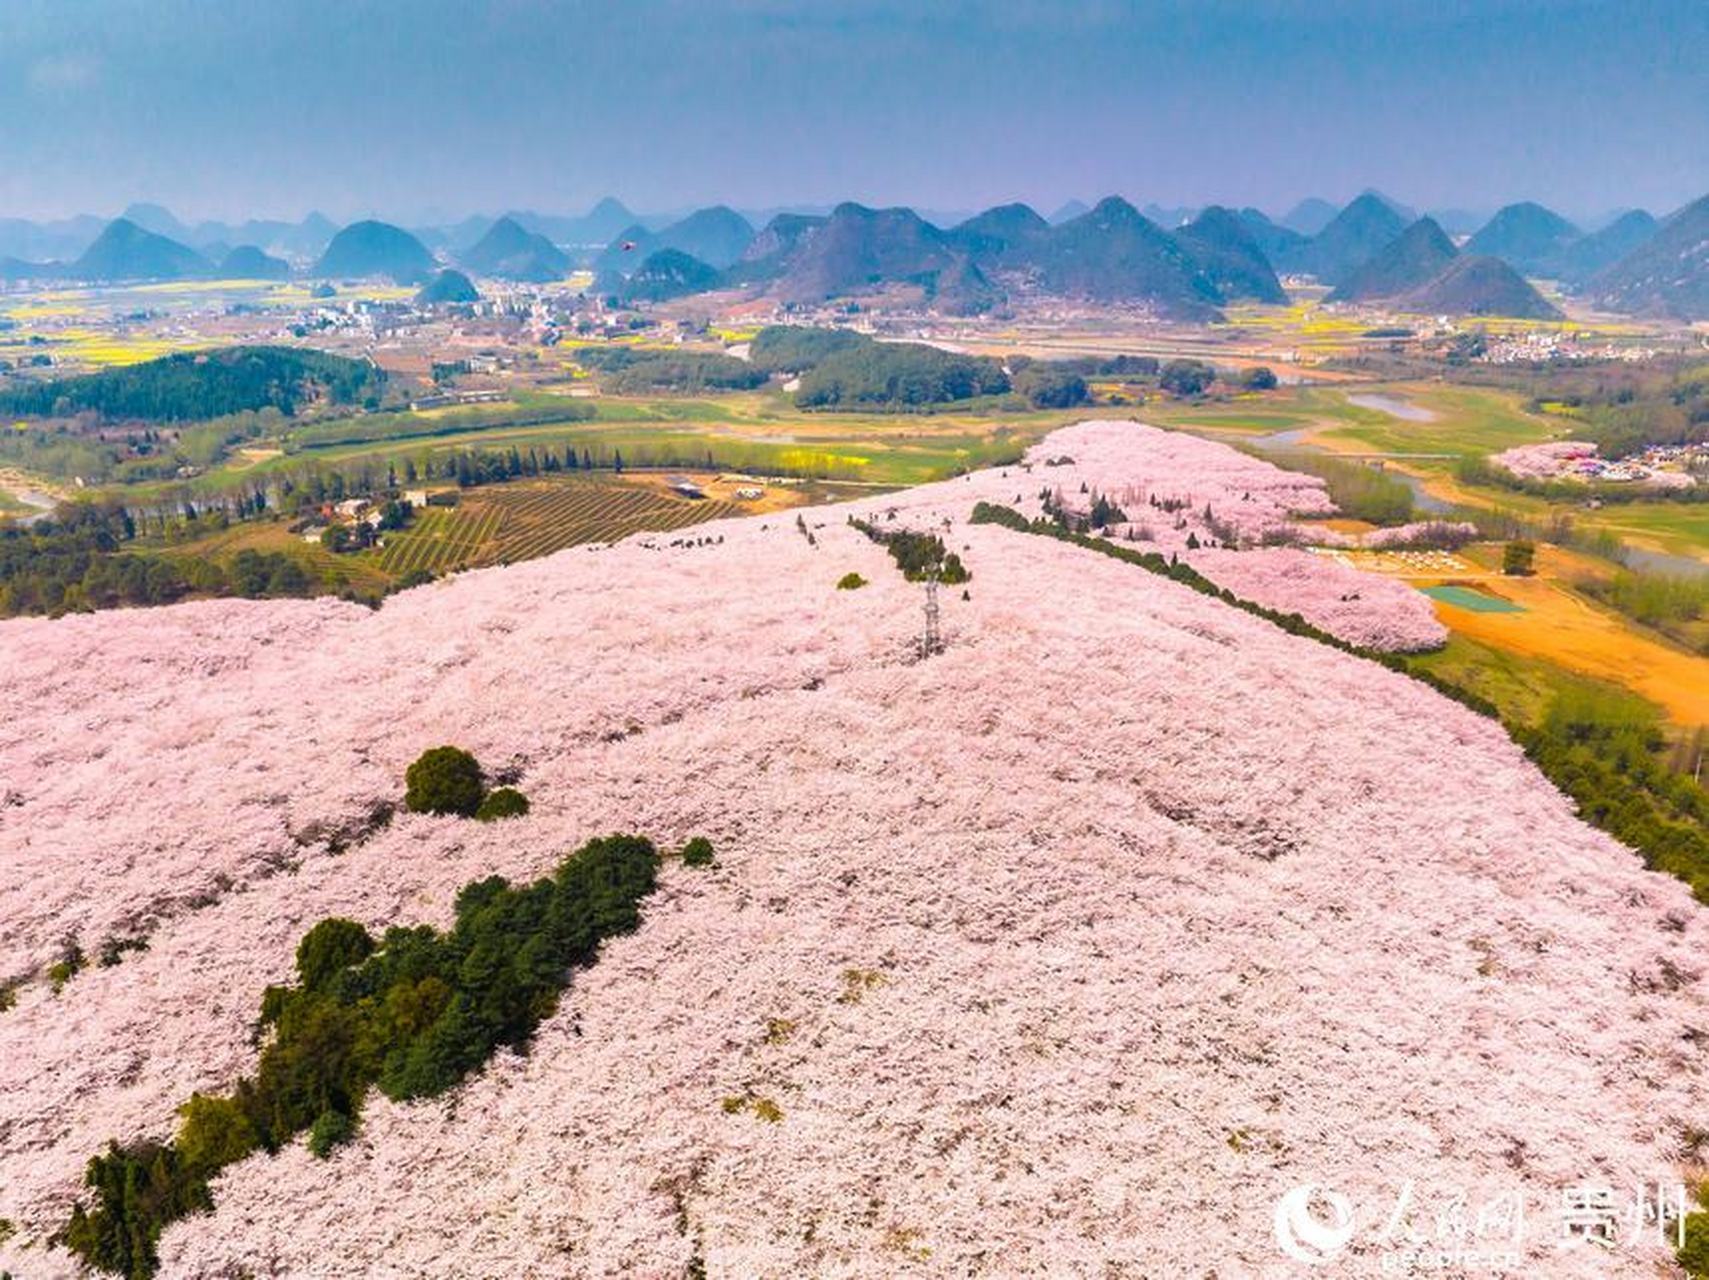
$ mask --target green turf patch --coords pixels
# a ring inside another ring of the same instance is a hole
[[[1515,613],[1527,611],[1521,605],[1471,588],[1457,585],[1440,585],[1422,589],[1423,593],[1440,602],[1472,611],[1490,613]]]

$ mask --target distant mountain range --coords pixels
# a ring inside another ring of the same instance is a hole
[[[1308,197],[1300,201],[1277,220],[1279,225],[1305,238],[1314,237],[1324,230],[1340,211],[1337,206],[1322,198]]]
[[[665,248],[648,255],[634,273],[626,278],[619,289],[626,301],[660,301],[707,292],[717,288],[722,280],[719,271],[707,263],[677,249]]]
[[[1427,217],[1416,221],[1371,258],[1351,271],[1337,288],[1328,295],[1329,301],[1364,301],[1395,298],[1425,285],[1449,265],[1458,255],[1455,245],[1434,219]]]
[[[1550,265],[1552,272],[1566,283],[1580,288],[1599,273],[1633,252],[1655,235],[1660,223],[1644,210],[1630,210],[1600,229],[1566,246],[1558,252]]]
[[[1563,314],[1505,261],[1491,256],[1466,254],[1458,257],[1430,281],[1396,299],[1400,309],[1422,314],[1483,315],[1535,319],[1560,319]]]
[[[1374,193],[1365,193],[1357,197],[1337,213],[1323,229],[1283,258],[1281,265],[1286,271],[1313,275],[1328,284],[1339,285],[1403,232],[1408,222],[1392,205]]]
[[[527,282],[547,282],[563,278],[571,268],[570,258],[545,236],[527,229],[515,218],[507,215],[490,224],[479,240],[458,257],[464,265],[479,274],[495,278]]]
[[[600,290],[631,299],[662,300],[715,289],[748,289],[792,303],[815,303],[908,285],[939,310],[967,313],[1039,296],[1149,307],[1161,316],[1187,320],[1211,317],[1228,302],[1285,302],[1278,274],[1312,277],[1333,287],[1329,299],[1473,314],[1550,315],[1555,310],[1524,277],[1549,279],[1612,310],[1689,319],[1709,317],[1709,211],[1701,200],[1660,223],[1644,210],[1626,211],[1589,234],[1534,201],[1505,206],[1456,247],[1454,232],[1472,225],[1475,215],[1462,210],[1421,218],[1379,191],[1365,191],[1339,209],[1317,198],[1303,201],[1277,220],[1254,208],[1145,206],[1110,196],[1091,208],[1071,200],[1046,219],[1024,204],[998,206],[946,226],[950,215],[846,203],[819,213],[810,206],[774,213],[760,226],[729,206],[711,206],[677,218],[642,217],[611,197],[577,217],[521,212],[414,230],[367,218],[340,229],[317,213],[299,222],[184,223],[159,204],[135,203],[111,223],[80,217],[46,224],[0,218],[0,279],[101,281],[332,276],[425,285],[449,262],[475,277],[539,283],[562,280],[579,265],[592,265]]]
[[[1419,218],[1369,260],[1351,271],[1327,299],[1331,301],[1382,302],[1401,310],[1432,314],[1491,315],[1539,319],[1559,318],[1560,312],[1511,266],[1497,257],[1461,253],[1433,217]]]
[[[1534,202],[1523,202],[1503,207],[1466,242],[1465,251],[1470,254],[1497,257],[1526,274],[1549,275],[1562,254],[1574,243],[1583,239],[1583,232],[1558,214]]]
[[[1709,318],[1709,196],[1705,196],[1671,216],[1622,258],[1591,278],[1585,290],[1595,302],[1614,311],[1692,320]]]
[[[1264,250],[1238,214],[1220,206],[1209,206],[1175,234],[1226,300],[1245,300],[1275,304],[1286,303],[1287,297]]]
[[[121,217],[108,224],[89,248],[68,268],[67,275],[74,279],[93,281],[115,281],[131,279],[177,279],[211,274],[213,264],[192,249],[163,235],[148,230],[127,218]]]
[[[916,286],[933,305],[953,313],[977,312],[1014,297],[1036,294],[1150,306],[1165,316],[1206,318],[1231,297],[1280,298],[1280,288],[1261,253],[1232,216],[1204,218],[1191,239],[1171,235],[1124,200],[1113,198],[1054,226],[1025,205],[1000,206],[945,231],[906,208],[877,209],[853,203],[838,205],[828,216],[780,215],[752,238],[741,255],[718,279],[722,286],[756,288],[785,302],[811,304],[895,286]],[[633,228],[603,254],[600,262],[613,274],[621,270],[669,232],[649,239]]]
[[[226,279],[287,279],[290,274],[290,263],[283,258],[273,257],[254,245],[242,245],[232,250],[222,258],[217,273]]]
[[[724,205],[699,210],[656,231],[638,222],[628,225],[616,234],[594,262],[596,274],[627,274],[654,252],[669,249],[688,255],[721,270],[733,266],[753,241],[755,233],[753,226],[739,214]]]

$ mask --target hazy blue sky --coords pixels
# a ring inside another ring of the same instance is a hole
[[[1310,193],[1341,199],[1370,184],[1412,204],[1489,206],[1527,196],[1579,213],[1637,204],[1664,211],[1709,190],[1709,4],[1702,0],[1184,0],[1180,3],[1050,0],[601,0],[0,0],[0,217],[115,211],[133,199],[160,199],[184,217],[376,212],[410,219],[516,207],[575,212],[608,192],[641,209],[857,199],[963,209],[1020,197],[1049,210],[1070,196],[1285,206]]]

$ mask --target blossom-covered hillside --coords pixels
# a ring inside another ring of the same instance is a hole
[[[161,1275],[683,1275],[734,1276],[1291,1274],[1271,1232],[1276,1197],[1305,1181],[1340,1189],[1361,1213],[1349,1258],[1376,1270],[1369,1232],[1410,1178],[1422,1220],[1454,1189],[1556,1206],[1566,1184],[1673,1181],[1703,1118],[1701,961],[1709,931],[1685,889],[1581,822],[1495,725],[1409,681],[1107,556],[966,519],[976,499],[1036,509],[1043,481],[1114,494],[1204,483],[1155,452],[1182,439],[1126,424],[1091,424],[1052,436],[1031,462],[859,504],[876,525],[936,530],[973,572],[967,591],[943,590],[944,653],[918,658],[923,595],[837,508],[704,526],[461,577],[395,596],[377,613],[328,602],[217,603],[0,626],[0,979],[28,977],[0,1028],[0,1267],[31,1279],[71,1274],[72,1258],[48,1244],[108,1138],[170,1137],[176,1105],[254,1068],[252,1028],[265,986],[288,979],[297,939],[320,918],[447,925],[457,888],[484,875],[538,876],[591,835],[633,829],[669,845],[705,833],[719,852],[714,869],[668,865],[640,926],[579,975],[525,1057],[506,1056],[434,1103],[369,1103],[355,1141],[322,1162],[299,1146],[239,1162],[213,1184],[214,1210],[166,1230]],[[375,822],[421,749],[450,741],[520,773],[529,816],[491,825],[408,814]],[[1654,1276],[1659,1252],[1566,1252],[1542,1229],[1528,1243],[1533,1274]],[[1298,509],[1258,461],[1215,459],[1230,476],[1193,503]],[[91,958],[118,939],[147,942],[52,989],[41,974],[73,940]]]

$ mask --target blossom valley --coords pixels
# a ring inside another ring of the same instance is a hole
[[[15,984],[0,1030],[0,1260],[15,1276],[72,1275],[78,1262],[57,1240],[106,1144],[173,1140],[188,1098],[231,1094],[266,1052],[255,1028],[268,988],[296,982],[299,942],[324,920],[453,931],[463,889],[494,875],[527,886],[599,835],[636,830],[670,850],[704,834],[716,855],[663,862],[637,928],[608,936],[531,1029],[443,1092],[368,1093],[357,1128],[318,1157],[299,1138],[227,1163],[208,1183],[209,1207],[177,1218],[158,1237],[158,1274],[666,1274],[1271,1273],[1275,1199],[1305,1181],[1336,1187],[1372,1215],[1394,1203],[1399,1181],[1556,1203],[1563,1184],[1595,1176],[1618,1186],[1681,1178],[1703,1118],[1697,1040],[1706,927],[1688,886],[1581,819],[1500,725],[1372,657],[1441,643],[1428,598],[1397,583],[1287,546],[1334,509],[1322,483],[1216,444],[1121,421],[1058,430],[1016,463],[841,506],[716,522],[454,577],[393,596],[377,612],[335,601],[222,601],[1,625],[0,977]],[[401,808],[410,761],[451,742],[527,795],[526,812],[494,823]],[[1298,615],[1342,648],[1085,544],[970,519],[978,502],[1052,529],[1100,516],[1108,547],[1172,559],[1261,610]],[[922,648],[926,592],[877,531],[935,536],[967,578],[936,590],[940,644]],[[1660,1252],[1562,1253],[1538,1235],[1525,1262],[1552,1275],[1655,1275]]]
[[[1659,1280],[1709,1279],[1709,249],[1708,3],[1411,5],[1285,3],[440,0],[352,4],[8,3],[0,19],[0,1280]]]

